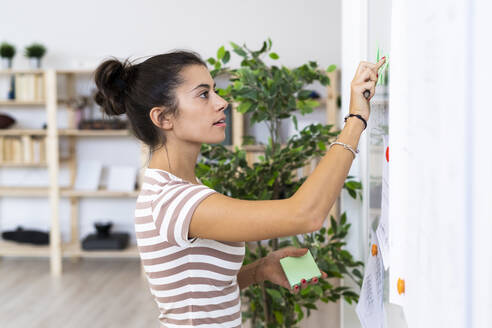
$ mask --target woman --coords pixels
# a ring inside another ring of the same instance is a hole
[[[215,84],[204,61],[194,52],[176,51],[171,53],[154,56],[137,65],[112,59],[103,62],[96,70],[95,79],[98,90],[95,100],[109,116],[127,113],[134,135],[149,146],[151,158],[144,174],[142,187],[135,209],[135,227],[138,247],[151,292],[160,310],[159,319],[163,327],[203,326],[208,327],[241,327],[240,290],[252,284],[267,280],[291,289],[279,261],[284,256],[303,256],[308,249],[284,248],[242,268],[246,241],[256,241],[307,233],[319,230],[341,190],[354,157],[359,138],[369,118],[369,100],[374,94],[378,68],[384,63],[384,58],[376,64],[361,61],[351,85],[350,113],[359,115],[348,118],[337,140],[345,147],[330,147],[314,171],[291,198],[279,200],[250,201],[230,198],[200,183],[195,174],[195,167],[202,143],[221,143],[225,137],[225,110],[228,103],[215,92]],[[301,289],[317,282],[316,278],[309,282],[303,279]],[[371,91],[367,100],[362,94],[365,90]],[[299,292],[299,286],[293,292]]]

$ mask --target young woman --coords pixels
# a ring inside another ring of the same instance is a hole
[[[225,137],[225,110],[228,103],[215,92],[215,84],[204,61],[195,52],[177,51],[154,56],[138,64],[110,59],[100,64],[94,75],[97,88],[96,101],[108,115],[126,114],[136,137],[150,147],[150,162],[145,171],[141,191],[136,203],[135,226],[138,247],[151,292],[160,310],[159,319],[163,327],[241,327],[240,290],[252,284],[267,280],[290,289],[288,282],[278,260],[285,256],[303,256],[308,249],[284,248],[242,268],[246,241],[256,241],[307,233],[319,230],[340,192],[354,157],[360,136],[370,115],[369,100],[374,95],[378,69],[384,62],[384,57],[379,63],[360,62],[351,86],[350,114],[358,115],[349,117],[337,140],[342,147],[330,147],[317,167],[292,197],[280,200],[253,201],[236,199],[223,195],[200,183],[195,174],[195,167],[202,143],[221,143]],[[304,278],[301,288],[317,283],[316,278],[308,283]],[[367,89],[371,92],[367,99],[362,95]]]

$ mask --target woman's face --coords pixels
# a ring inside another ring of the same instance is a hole
[[[225,138],[225,124],[215,125],[213,124],[226,117],[224,111],[228,104],[222,97],[215,93],[215,84],[207,68],[201,65],[191,65],[182,70],[181,76],[184,81],[176,90],[176,95],[179,102],[178,109],[179,113],[177,117],[172,119],[173,123],[172,133],[180,140],[196,143],[221,143]]]

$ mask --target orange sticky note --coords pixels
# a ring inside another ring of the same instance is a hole
[[[372,255],[372,256],[376,256],[378,253],[378,249],[376,244],[373,244],[372,247],[371,251]]]
[[[399,278],[397,284],[397,288],[399,296],[400,295],[405,293],[405,281],[403,279]]]

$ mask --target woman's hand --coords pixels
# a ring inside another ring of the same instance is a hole
[[[297,294],[300,290],[305,288],[309,285],[313,285],[319,282],[316,277],[308,283],[305,278],[301,284],[300,288],[292,289],[289,283],[280,263],[280,259],[288,256],[295,257],[300,257],[306,254],[308,250],[307,248],[298,248],[291,246],[269,253],[266,257],[262,258],[262,263],[258,269],[261,277],[261,281],[267,280],[273,283],[286,288],[290,290],[292,293]],[[327,278],[327,274],[322,271],[322,278]]]
[[[354,77],[351,83],[351,94],[349,110],[350,114],[358,114],[368,121],[369,119],[370,111],[369,100],[375,95],[375,88],[378,78],[378,70],[385,62],[385,56],[378,63],[374,64],[369,62],[361,61],[357,69]],[[367,90],[371,91],[369,97],[366,99],[363,94]]]

